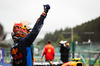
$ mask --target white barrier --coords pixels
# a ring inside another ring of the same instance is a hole
[[[33,65],[50,65],[50,63],[51,62],[33,62]],[[64,63],[61,61],[53,61],[51,64],[55,65],[59,65]]]

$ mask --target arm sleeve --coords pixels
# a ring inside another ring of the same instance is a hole
[[[55,47],[53,50],[53,55],[55,58]]]
[[[60,47],[60,52],[61,54],[64,50],[64,48],[62,47]]]
[[[46,17],[46,13],[44,11],[42,14],[37,20],[32,30],[26,37],[21,40],[23,42],[27,45],[25,46],[31,46],[31,45],[39,33],[43,25],[44,20]]]
[[[66,48],[67,51],[70,51],[70,47],[68,45]]]
[[[46,52],[46,48],[45,46],[42,54],[44,57],[44,55]]]

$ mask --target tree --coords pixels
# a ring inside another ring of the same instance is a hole
[[[61,34],[56,42],[57,45],[61,40],[65,40],[62,34]]]

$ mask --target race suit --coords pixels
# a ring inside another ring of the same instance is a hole
[[[34,26],[32,30],[26,37],[22,38],[21,37],[18,41],[14,42],[13,47],[11,49],[11,54],[13,58],[12,61],[13,59],[12,64],[14,66],[32,66],[33,65],[32,62],[33,59],[32,56],[31,46],[33,42],[39,33],[41,28],[42,28],[45,17],[46,19],[46,14],[44,11],[40,17],[39,17]]]

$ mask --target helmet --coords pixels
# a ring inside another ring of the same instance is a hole
[[[19,23],[15,23],[13,27],[13,33],[12,34],[13,39],[19,39],[20,37],[25,37],[30,32],[30,28],[27,26],[28,25],[28,22],[26,23],[26,21],[20,21]],[[26,24],[25,23],[26,23]]]

